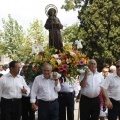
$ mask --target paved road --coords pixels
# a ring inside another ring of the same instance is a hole
[[[80,117],[79,112],[79,102],[76,103],[75,101],[74,113],[74,120],[80,120],[79,117]]]

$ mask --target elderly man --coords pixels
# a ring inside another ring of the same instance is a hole
[[[21,102],[22,95],[26,95],[25,96],[29,95],[30,91],[30,90],[22,76],[19,75],[20,65],[20,63],[16,61],[13,61],[9,63],[9,67],[10,71],[8,74],[3,75],[0,79],[0,90],[1,106],[1,120],[20,120],[21,115],[21,111],[22,101]]]
[[[116,72],[112,74],[111,74],[108,76],[106,78],[102,83],[101,85],[102,89],[102,92],[105,99],[106,105],[108,108],[108,120],[116,120],[118,115],[120,114],[120,61],[119,59],[116,63]]]
[[[32,108],[35,110],[39,109],[38,110],[38,120],[58,120],[58,113],[59,109],[58,98],[58,93],[56,92],[60,91],[61,87],[58,79],[58,74],[55,72],[54,71],[51,77],[52,70],[52,66],[50,64],[46,63],[45,63],[42,68],[42,72],[43,74],[36,77],[33,84],[31,92],[31,100],[30,100],[32,104]],[[35,104],[36,100],[36,96],[38,100],[38,106]]]
[[[116,72],[116,66],[112,65],[110,67],[110,73],[112,73]]]
[[[80,106],[80,120],[97,120],[99,119],[100,107],[100,101],[99,97],[100,91],[100,85],[102,81],[102,77],[100,73],[97,72],[97,64],[95,60],[93,59],[91,59],[88,64],[88,69],[86,69],[85,74],[80,76],[81,93]]]

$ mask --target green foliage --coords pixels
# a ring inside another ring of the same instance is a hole
[[[8,21],[3,20],[5,19],[1,20],[3,21],[3,32],[2,39],[4,43],[5,46],[3,47],[4,49],[2,50],[6,51],[4,52],[8,54],[8,56],[14,60],[24,61],[29,56],[31,51],[30,52],[31,48],[29,47],[31,43],[27,40],[29,39],[26,39],[24,34],[22,26],[19,25],[17,21],[13,19],[9,14],[8,17],[9,18]]]
[[[37,20],[36,18],[33,22],[33,23],[30,24],[30,29],[29,27],[27,37],[25,34],[23,30],[23,27],[19,25],[17,21],[12,18],[11,15],[8,15],[8,21],[5,21],[5,19],[1,20],[3,21],[3,31],[0,31],[0,42],[1,40],[0,45],[1,49],[0,51],[0,55],[7,54],[8,54],[8,56],[14,60],[18,60],[19,61],[24,62],[29,58],[31,58],[31,51],[32,41],[30,40],[36,40],[38,44],[39,43],[44,41],[43,40],[45,39],[45,32],[43,30],[42,22]]]
[[[76,8],[79,8],[78,17],[80,21],[79,31],[78,38],[82,39],[83,41],[83,47],[82,52],[88,55],[89,58],[93,58],[97,60],[99,70],[101,70],[103,63],[105,63],[114,64],[116,60],[120,59],[119,54],[120,56],[120,1],[118,0],[79,0],[79,2],[80,6]],[[62,7],[66,10],[70,10],[75,8],[75,1],[70,1],[73,3],[68,3],[69,0],[65,1],[67,9],[64,7],[66,6]],[[73,8],[68,5],[70,4],[74,4]]]
[[[2,31],[0,29],[0,56],[4,55],[3,54],[3,48],[2,35]]]
[[[67,11],[79,9],[81,10],[82,7],[82,10],[88,6],[93,3],[93,0],[65,0],[65,2],[64,0],[65,4],[61,6],[61,8],[66,10]]]
[[[101,0],[102,1],[96,0],[91,4],[92,5],[85,7],[87,8],[80,11],[79,12],[79,17],[81,24],[80,23],[80,28],[79,37],[83,39],[84,41],[84,45],[83,52],[85,52],[90,58],[94,58],[100,63],[101,63],[99,67],[103,65],[104,62],[106,62],[110,64],[114,63],[115,61],[119,59],[120,51],[120,2],[117,0],[111,0],[107,1]]]
[[[46,37],[44,29],[42,23],[42,21],[40,21],[37,19],[36,19],[31,23],[30,24],[30,28],[28,30],[28,37],[29,39],[37,42],[38,43],[40,43],[44,41],[45,39],[46,41]]]
[[[78,35],[79,29],[78,30],[79,26],[78,28],[78,23],[76,23],[70,26],[65,28],[62,32],[62,37],[64,42],[73,42],[78,39]]]
[[[81,2],[84,0],[67,0],[63,1],[65,2],[64,6],[63,4],[61,8],[67,10],[65,11],[76,10],[78,8],[80,8],[81,4]]]

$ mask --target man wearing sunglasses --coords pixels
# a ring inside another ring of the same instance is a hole
[[[106,105],[108,108],[108,120],[117,120],[117,117],[120,113],[120,61],[119,59],[116,63],[116,72],[111,74],[106,77],[106,79],[102,82],[101,86],[102,88],[102,92],[105,99]]]

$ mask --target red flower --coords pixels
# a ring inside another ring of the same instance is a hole
[[[63,64],[62,66],[63,70],[67,71],[68,67],[68,65],[67,64]]]
[[[76,47],[74,45],[72,48],[73,51],[76,51]]]
[[[62,68],[58,68],[58,72],[61,73],[63,72],[63,69]]]
[[[63,74],[64,76],[68,76],[66,75],[69,73],[65,72]]]
[[[84,61],[82,60],[80,60],[79,63],[79,65],[84,65]]]
[[[33,70],[37,71],[38,67],[36,65],[32,67],[32,71]]]
[[[39,52],[38,55],[41,56],[43,55],[43,52]]]
[[[60,54],[58,54],[58,57],[61,58],[63,56]]]
[[[63,79],[61,77],[59,80],[60,83],[63,83]]]

